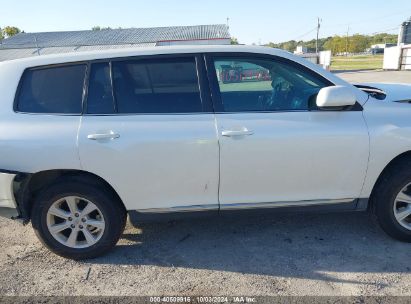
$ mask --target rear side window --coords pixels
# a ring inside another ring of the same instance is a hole
[[[37,69],[30,69],[25,71],[22,78],[16,106],[16,110],[21,112],[36,113],[74,114],[80,114],[82,111],[82,105],[83,87],[86,68],[85,64],[52,67]]]
[[[138,60],[118,61],[112,62],[112,68],[115,96],[118,113],[189,113],[202,111],[202,104],[200,96],[199,83],[197,72],[195,58],[177,58],[174,59]]]
[[[97,63],[91,65],[88,94],[87,103],[87,113],[92,114],[110,114],[115,112],[114,102],[111,81],[110,72],[110,68],[109,63]]]

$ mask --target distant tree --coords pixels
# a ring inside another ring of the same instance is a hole
[[[280,43],[276,43],[270,42],[269,43],[265,45],[269,47],[276,48],[286,50],[292,52],[294,51],[299,43],[300,42],[298,42],[294,40],[290,40],[290,41]]]
[[[3,36],[2,30],[0,27],[0,39],[1,41],[4,37]]]
[[[281,47],[281,48],[290,52],[292,52],[296,50],[297,46],[299,43],[297,41],[291,40],[292,41],[285,42]]]
[[[363,35],[357,34],[356,34],[349,38],[349,47],[348,51],[351,53],[357,53],[364,52],[369,46],[370,48],[370,41],[369,37]]]
[[[346,52],[347,48],[347,37],[339,36],[338,35],[333,37],[326,42],[323,47],[326,50],[331,50],[332,54],[334,54]],[[349,40],[348,38],[348,46],[350,45]]]
[[[331,51],[334,55],[336,52],[336,37],[334,37],[328,40],[328,41],[324,43],[323,48],[327,50],[331,50]]]
[[[319,39],[318,43],[319,47],[319,50],[331,50],[333,54],[343,53],[347,51],[353,53],[358,53],[363,52],[374,44],[391,43],[397,43],[397,35],[393,34],[380,33],[372,36],[356,34],[348,37],[344,36],[338,36],[323,38]],[[314,39],[307,41],[299,41],[291,40],[286,42],[276,43],[271,42],[265,45],[269,47],[284,49],[291,52],[295,50],[298,45],[302,45],[307,47],[308,51],[313,52],[315,51],[316,40]]]
[[[398,40],[398,35],[394,34],[381,33],[373,36],[371,40],[371,44],[391,43],[392,43],[396,44]]]
[[[231,45],[238,45],[239,43],[237,38],[233,37],[231,39]]]
[[[7,26],[3,28],[1,32],[3,37],[10,37],[15,35],[21,32],[22,31],[18,28],[13,26]]]
[[[111,28],[109,27],[105,27],[96,26],[92,27],[93,32],[94,31],[107,30],[111,30]]]

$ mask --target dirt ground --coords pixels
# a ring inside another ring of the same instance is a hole
[[[385,235],[367,213],[303,214],[281,214],[247,218],[217,218],[144,225],[137,229],[129,225],[116,248],[106,256],[91,261],[75,262],[58,257],[45,250],[35,236],[30,225],[24,227],[15,222],[0,218],[0,295],[153,295],[202,295],[206,296],[225,295],[337,295],[341,296],[394,295],[411,295],[411,244],[400,243]],[[342,73],[338,75],[351,81],[388,81],[411,82],[411,72],[362,72],[358,73]]]
[[[411,245],[398,242],[385,235],[367,213],[338,213],[334,214],[281,214],[253,217],[207,219],[145,225],[138,229],[128,226],[118,246],[107,256],[84,262],[75,262],[58,257],[45,250],[35,236],[30,225],[24,227],[10,220],[0,219],[0,294],[7,295],[232,295],[411,295],[411,266],[410,259]]]

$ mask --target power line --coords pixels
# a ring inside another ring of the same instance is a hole
[[[348,26],[346,34],[346,54],[345,54],[347,57],[348,53],[349,39],[349,35],[350,27]]]
[[[364,32],[357,34],[366,35],[375,35],[381,33],[389,32],[390,31],[399,30],[399,28],[401,25],[400,23],[399,25],[382,30],[380,30],[373,32],[368,32],[364,33]],[[346,36],[346,34],[347,30],[343,30],[345,31],[340,31],[339,34],[335,34],[335,35],[340,36]],[[357,33],[352,29],[351,25],[348,25],[346,26],[350,28],[350,32],[354,34]]]
[[[305,33],[301,35],[294,39],[292,39],[297,41],[302,38],[313,32],[317,30],[318,27],[316,25],[316,27]]]
[[[318,54],[318,50],[319,50],[318,46],[319,38],[319,33],[321,25],[322,19],[321,20],[318,16],[317,21],[317,28],[316,43],[316,54]]]
[[[400,15],[404,15],[409,14],[410,11],[411,13],[411,8],[407,8],[409,9],[403,9],[402,11],[386,15],[373,17],[374,18],[364,19],[360,21],[347,23],[335,24],[328,25],[327,28],[340,27],[351,25],[362,24],[367,23],[378,20],[379,19],[383,19],[394,16]]]
[[[366,23],[371,21],[375,21],[377,19],[381,19],[402,14],[409,14],[406,12],[410,11],[410,9],[406,9],[399,12],[398,11],[394,13],[372,18],[373,19],[363,20],[358,22],[341,24],[327,25],[324,27],[329,28],[347,26],[349,30],[348,31],[354,32],[351,26],[357,24]],[[317,31],[316,42],[316,49],[318,53],[319,34],[320,30],[320,29],[323,25],[322,26],[323,21],[322,19],[318,17],[317,20],[317,26],[291,40],[298,41],[299,41],[306,36],[316,31]],[[395,30],[399,29],[399,25],[395,27],[375,32],[367,33],[362,34],[364,35],[375,35],[377,34]],[[341,35],[345,36],[348,35],[347,31],[344,31],[344,34]]]
[[[395,30],[399,30],[399,27],[402,25],[399,25],[393,28],[382,30],[377,32],[369,33],[369,35],[375,35],[377,34],[386,32]]]

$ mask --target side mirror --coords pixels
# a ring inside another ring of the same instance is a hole
[[[318,107],[323,108],[342,107],[355,105],[356,101],[356,96],[352,89],[348,87],[342,86],[330,86],[320,90],[317,96],[316,103]]]

